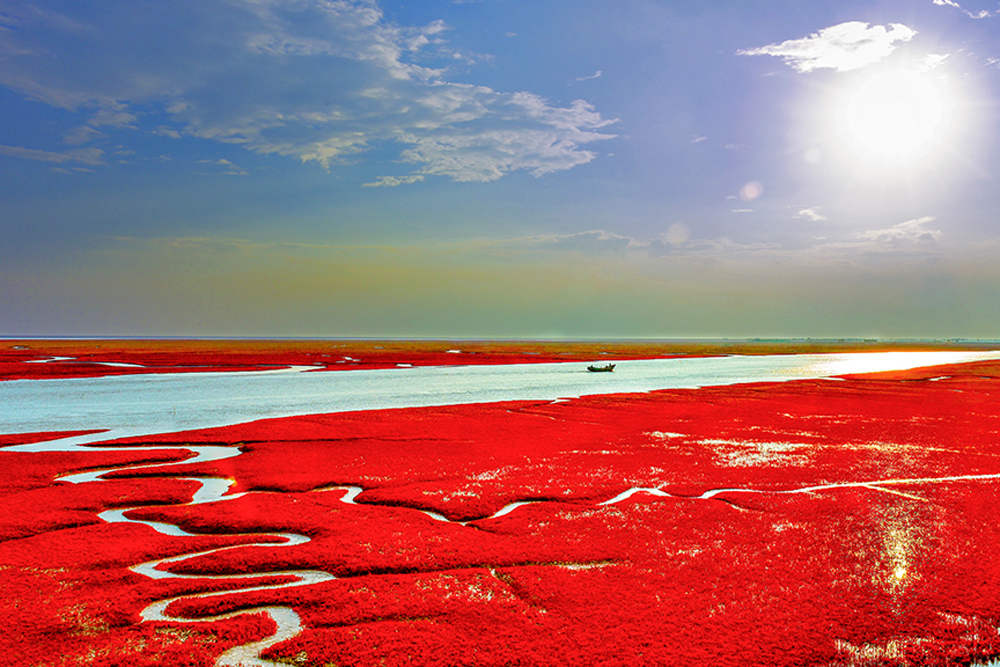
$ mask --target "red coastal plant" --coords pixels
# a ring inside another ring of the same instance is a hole
[[[209,537],[170,538],[138,525],[69,527],[0,543],[0,561],[20,594],[46,621],[23,639],[41,644],[86,628],[95,647],[140,641],[150,629],[135,620],[139,609],[153,600],[231,584],[204,580],[144,580],[127,569],[131,563],[248,539],[228,534],[290,532],[310,537],[308,543],[278,548],[247,546],[191,558],[169,568],[188,575],[323,570],[338,578],[314,585],[176,601],[169,612],[202,616],[267,605],[291,606],[302,618],[304,632],[267,650],[264,657],[304,665],[952,665],[1000,654],[1000,567],[993,555],[1000,538],[998,365],[984,363],[833,381],[811,381],[592,397],[551,404],[526,402],[299,417],[138,439],[142,443],[224,442],[245,452],[237,458],[124,473],[73,496],[54,496],[53,503],[83,508],[112,502],[107,494],[125,494],[147,506],[130,512],[131,518],[169,522]],[[188,482],[168,478],[210,474],[232,477],[244,497],[201,505],[169,503]],[[235,636],[218,624],[162,626],[197,633],[185,641],[217,657]],[[243,637],[266,635],[266,623],[243,619]],[[36,573],[43,570],[54,588],[25,585]],[[73,606],[82,604],[87,623],[68,624]],[[364,488],[351,503],[345,484]],[[514,501],[533,501],[495,517]],[[143,659],[174,650],[153,648]]]

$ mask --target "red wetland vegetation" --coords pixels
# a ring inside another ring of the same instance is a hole
[[[168,615],[195,618],[275,606],[294,609],[303,631],[264,650],[262,657],[280,664],[311,666],[801,665],[846,666],[968,665],[1000,654],[1000,370],[998,361],[854,377],[588,397],[558,402],[520,402],[314,415],[101,443],[106,446],[147,445],[144,449],[49,453],[0,452],[7,475],[0,483],[4,511],[0,516],[0,617],[7,622],[0,643],[9,664],[29,666],[213,665],[230,648],[267,638],[275,632],[275,621],[259,611],[206,622],[141,621],[149,604],[171,598]],[[235,498],[222,502],[187,504],[203,476],[230,477]],[[194,536],[164,535],[141,523],[104,523],[97,513],[127,506],[129,519],[173,523]],[[242,455],[216,462],[184,463],[197,443],[238,447]],[[109,473],[103,480],[73,485],[55,479],[67,472],[177,462]],[[322,570],[334,577],[312,585],[244,591],[289,581],[282,572]],[[157,567],[191,578],[153,579],[129,569],[138,564],[184,554],[193,556]],[[68,435],[48,433],[2,437],[4,446]],[[274,546],[276,532],[309,537],[291,546]],[[590,348],[573,352],[584,360],[598,358]],[[392,363],[420,362],[401,351]],[[193,594],[224,590],[230,593],[199,599]],[[671,353],[651,347],[637,357]],[[712,349],[671,350],[710,355]],[[208,578],[252,574],[252,579]]]
[[[601,361],[737,354],[799,353],[912,349],[955,349],[955,344],[862,341],[853,342],[797,341],[793,343],[766,341],[698,342],[608,342],[494,341],[318,340],[198,340],[174,339],[116,340],[98,339],[86,340],[11,339],[0,342],[0,380],[87,377],[144,373],[209,372],[270,370],[292,366],[314,366],[318,371],[392,368],[401,365],[417,366],[470,365],[580,361]],[[984,346],[969,343],[965,348],[980,349]]]
[[[456,341],[387,341],[203,340],[31,340],[8,340],[0,349],[0,380],[87,377],[145,373],[209,372],[270,370],[292,366],[312,366],[321,371],[377,369],[410,366],[471,365],[631,359],[720,354],[718,346],[709,348],[703,344],[621,343],[587,343]]]

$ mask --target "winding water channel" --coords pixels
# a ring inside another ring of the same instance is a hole
[[[106,429],[110,432],[2,448],[22,452],[89,450],[85,444],[117,438],[229,425],[265,418],[358,410],[521,400],[555,400],[590,394],[622,393],[767,381],[784,381],[1000,358],[1000,352],[930,352],[926,353],[865,353],[830,355],[787,355],[631,361],[620,362],[614,374],[591,374],[579,363],[413,368],[387,370],[316,372],[310,366],[263,372],[156,374],[56,380],[23,380],[0,382],[0,434],[63,430]],[[267,613],[278,627],[271,637],[226,651],[216,662],[217,667],[278,667],[259,656],[267,648],[297,635],[303,627],[293,608],[275,606],[242,609],[218,616],[191,618],[171,615],[167,609],[175,600],[217,597],[253,591],[311,585],[336,578],[323,571],[288,571],[216,576],[176,574],[169,567],[200,556],[236,548],[285,548],[310,541],[305,535],[287,533],[263,534],[246,535],[248,543],[175,556],[135,565],[131,569],[138,574],[155,579],[179,578],[229,582],[247,580],[249,587],[185,595],[156,601],[141,612],[142,621],[205,622],[251,613]],[[233,480],[197,476],[199,488],[187,505],[223,502],[245,495],[228,493]],[[175,525],[128,518],[134,507],[105,511],[98,516],[104,521],[143,524],[159,532],[179,537],[194,536]],[[916,480],[889,479],[789,490],[781,493],[801,493],[842,486],[861,486],[880,491],[905,482],[942,482],[966,477]],[[174,465],[219,460],[240,455],[236,447],[186,446],[196,456]],[[151,464],[60,476],[59,481],[76,484],[98,482],[109,472],[139,471]],[[615,504],[637,494],[670,495],[657,488],[634,487],[598,505]],[[341,502],[352,504],[362,488],[345,486],[323,490],[342,491]],[[288,583],[254,586],[249,582],[267,576],[289,576]],[[760,493],[753,489],[713,489],[699,497],[705,501],[721,493]],[[484,521],[507,514],[528,502],[522,501],[509,504]],[[437,513],[424,511],[430,519],[465,525],[472,522],[453,522]],[[967,479],[1000,479],[1000,473],[971,476]],[[104,452],[138,447],[103,447]]]

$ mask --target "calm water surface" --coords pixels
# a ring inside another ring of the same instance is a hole
[[[1000,358],[1000,352],[948,352],[912,352],[746,356],[619,361],[614,373],[588,373],[585,363],[566,363],[400,368],[396,369],[316,372],[300,367],[288,370],[257,372],[153,374],[94,378],[0,381],[0,434],[60,430],[107,429],[112,433],[72,438],[73,443],[236,424],[266,418],[334,412],[520,400],[551,400],[597,394],[645,392],[652,390],[794,380]]]

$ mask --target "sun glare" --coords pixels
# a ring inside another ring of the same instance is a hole
[[[903,164],[917,160],[942,143],[951,120],[952,103],[942,82],[924,73],[916,71],[896,70],[873,75],[845,93],[841,119],[841,134],[853,152],[872,163]]]

